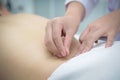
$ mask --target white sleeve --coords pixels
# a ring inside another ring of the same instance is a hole
[[[75,1],[82,3],[86,10],[86,16],[88,16],[93,9],[97,4],[99,1],[100,0],[65,0],[65,5],[69,4],[70,2]]]

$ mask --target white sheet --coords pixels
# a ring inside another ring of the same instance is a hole
[[[120,41],[115,41],[113,46],[108,48],[106,48],[104,47],[105,43],[103,42],[99,43],[99,45],[94,48],[89,52],[85,53],[73,58],[72,59],[68,61],[63,64],[58,68],[53,73],[49,78],[48,80],[120,80]]]

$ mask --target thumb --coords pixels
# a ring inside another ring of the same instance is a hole
[[[66,55],[68,55],[70,53],[69,48],[70,50],[70,46],[73,38],[73,35],[70,34],[66,34],[64,42],[65,49],[66,51]]]

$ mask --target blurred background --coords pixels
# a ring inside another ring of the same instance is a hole
[[[62,16],[64,15],[65,11],[65,0],[1,0],[2,4],[9,10],[13,13],[26,13],[35,14],[51,19],[55,17]],[[88,18],[84,19],[84,20],[80,25],[80,27],[76,35],[79,36],[82,31],[86,28],[88,24],[97,18],[100,17],[105,14],[106,5],[106,1],[108,0],[100,0],[99,4],[96,7],[89,16]]]

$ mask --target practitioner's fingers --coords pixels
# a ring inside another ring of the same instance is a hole
[[[67,55],[66,54],[65,48],[63,44],[62,38],[61,34],[62,36],[63,25],[59,22],[57,21],[56,23],[55,21],[52,27],[52,35],[54,43],[58,51],[58,54],[61,54],[63,57]]]
[[[50,52],[53,52],[51,53],[55,55],[59,52],[58,51],[53,40],[52,29],[52,25],[53,25],[51,21],[50,20],[47,24],[45,34],[45,44],[47,48]]]

